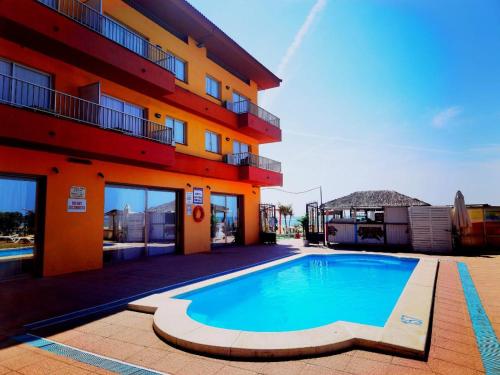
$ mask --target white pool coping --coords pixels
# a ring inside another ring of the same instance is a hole
[[[305,356],[323,354],[354,347],[369,348],[391,353],[415,357],[424,357],[425,353],[430,322],[438,260],[429,258],[420,258],[384,327],[380,327],[341,321],[310,329],[282,332],[257,332],[226,329],[205,325],[190,318],[186,311],[191,301],[171,297],[281,264],[309,255],[326,255],[325,252],[310,252],[289,257],[210,279],[146,297],[129,303],[128,307],[133,310],[154,314],[153,327],[157,334],[170,343],[189,350],[211,355],[240,358],[280,358]],[[404,256],[391,254],[392,257],[408,258]],[[361,254],[354,252],[343,252],[343,254]]]

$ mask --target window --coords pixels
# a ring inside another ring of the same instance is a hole
[[[186,71],[187,73],[187,63],[183,60],[176,56],[170,53],[168,53],[169,59],[169,70],[171,70],[174,74],[176,78],[182,81],[187,82]]]
[[[221,95],[221,83],[213,78],[207,75],[206,78],[206,93],[211,96],[215,98],[220,99]]]
[[[250,151],[250,147],[249,145],[238,141],[234,141],[233,144],[233,153],[236,154],[245,153],[249,153]]]
[[[237,113],[244,113],[248,112],[248,108],[250,100],[246,97],[242,95],[235,91],[233,91],[233,111]]]
[[[187,144],[186,135],[186,123],[183,121],[168,117],[167,116],[166,122],[166,126],[171,129],[172,129],[173,139],[175,143],[183,144]]]
[[[51,90],[51,76],[47,74],[25,67],[9,61],[0,60],[0,101],[6,101],[25,106],[40,108],[49,109],[52,95]]]
[[[144,134],[143,126],[144,122],[145,112],[144,108],[135,105],[107,95],[101,95],[101,104],[103,107],[100,112],[100,124],[107,128],[116,129],[128,133],[141,136]]]
[[[220,153],[220,135],[216,133],[214,133],[210,131],[206,131],[205,134],[205,147],[206,151],[212,152],[215,153]]]

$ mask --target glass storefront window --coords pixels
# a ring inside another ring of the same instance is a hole
[[[116,186],[105,186],[104,228],[103,239],[104,261],[111,261],[133,259],[146,255],[157,255],[175,252],[176,234],[176,193],[171,191],[151,190],[144,188]]]
[[[0,175],[0,279],[6,279],[15,277],[24,274],[32,273],[34,268],[36,221],[36,206],[37,184],[36,180],[30,179],[6,177]]]

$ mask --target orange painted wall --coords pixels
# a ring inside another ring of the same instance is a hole
[[[0,38],[0,58],[4,58],[53,75],[56,90],[77,96],[79,87],[101,81],[101,89],[102,93],[136,104],[147,109],[147,116],[149,120],[164,124],[167,115],[187,122],[187,145],[177,145],[177,151],[214,160],[220,160],[223,154],[233,153],[233,139],[249,144],[252,153],[259,154],[258,142],[254,139],[237,131],[195,115],[117,84],[60,61],[14,43],[4,39]],[[221,155],[216,154],[205,151],[204,141],[205,129],[221,134]],[[160,119],[155,117],[156,112],[162,115]]]
[[[184,254],[210,251],[210,192],[234,194],[242,195],[244,208],[244,244],[252,244],[258,242],[260,192],[249,184],[204,178],[93,160],[91,165],[81,165],[68,162],[64,155],[4,146],[0,146],[0,174],[4,173],[40,176],[47,176],[47,207],[45,219],[44,264],[43,270],[44,276],[98,268],[102,267],[102,248],[104,201],[104,187],[106,183],[124,184],[181,190],[183,196],[185,191],[191,191],[193,187],[204,187],[204,201],[205,219],[200,223],[196,223],[191,216],[182,213],[183,230],[182,235]],[[87,213],[67,213],[66,208],[70,188],[74,185],[87,187]],[[51,171],[55,166],[61,171],[57,174]],[[99,171],[105,175],[104,179],[98,176]]]

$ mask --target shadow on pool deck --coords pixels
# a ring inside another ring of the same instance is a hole
[[[53,277],[7,281],[0,284],[0,340],[23,331],[23,325],[41,320],[106,303],[152,290],[197,278],[286,256],[297,254],[300,250],[291,243],[286,243],[273,246],[244,246],[219,248],[207,253],[188,255],[170,255],[153,257],[120,263],[97,270],[75,273]]]

